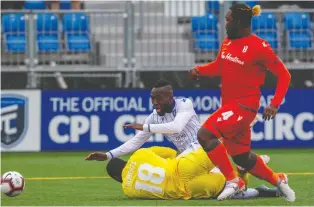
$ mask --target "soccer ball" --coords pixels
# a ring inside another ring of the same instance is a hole
[[[10,171],[6,173],[1,177],[1,192],[6,194],[7,196],[12,197],[18,196],[24,189],[25,186],[25,182],[23,176],[19,173],[14,171]]]

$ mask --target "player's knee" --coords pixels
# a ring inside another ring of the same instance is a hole
[[[239,155],[237,155],[232,157],[233,161],[238,165],[244,168],[248,171],[252,169],[255,165],[257,160],[257,155],[253,152],[250,151]]]
[[[216,139],[215,135],[207,129],[202,127],[203,128],[200,128],[197,134],[199,140],[209,140]]]
[[[210,151],[216,147],[220,143],[218,139],[208,130],[205,128],[200,128],[200,130],[198,132],[198,140],[201,145],[204,149],[206,152]]]

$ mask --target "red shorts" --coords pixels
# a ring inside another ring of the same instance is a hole
[[[202,126],[207,129],[211,132],[218,138],[222,137],[223,143],[229,154],[233,156],[244,153],[249,151],[251,147],[251,126],[256,117],[257,113],[256,111],[238,103],[234,102],[225,105],[221,107],[210,116]]]

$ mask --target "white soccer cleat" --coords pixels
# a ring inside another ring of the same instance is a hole
[[[278,173],[279,178],[280,180],[277,186],[281,194],[285,199],[286,200],[290,202],[294,202],[296,198],[295,193],[289,186],[288,183],[288,178],[286,174],[282,173]]]
[[[239,177],[236,178],[232,180],[226,182],[224,189],[221,193],[217,198],[217,200],[224,200],[229,198],[233,196],[237,193],[243,191],[245,188],[245,184],[243,180]]]

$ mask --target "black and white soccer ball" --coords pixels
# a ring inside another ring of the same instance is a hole
[[[1,192],[5,194],[10,197],[14,197],[20,195],[23,190],[24,190],[25,184],[24,178],[20,173],[13,171],[9,171],[2,175],[1,180]]]

